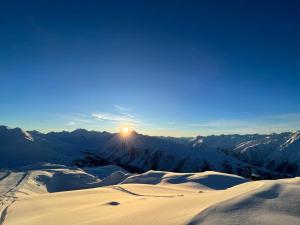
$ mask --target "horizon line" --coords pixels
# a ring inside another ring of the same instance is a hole
[[[281,131],[283,132],[259,133],[223,133],[219,134],[199,135],[201,134],[194,136],[181,136],[161,135],[156,135],[146,134],[142,132],[138,132],[135,130],[130,131],[138,134],[146,136],[159,137],[164,137],[183,138],[195,138],[201,136],[201,137],[216,136],[227,136],[238,135],[242,136],[253,135],[267,135],[265,136],[277,134],[276,135],[284,133],[295,133],[300,132],[300,129],[295,129],[297,130]],[[0,127],[4,127],[7,129],[11,129],[11,130],[15,129],[19,129],[26,132],[33,132],[35,131],[44,134],[65,132],[70,133],[74,132],[78,130],[84,130],[89,132],[108,133],[113,134],[117,134],[121,132],[122,131],[117,132],[113,132],[104,130],[98,130],[83,128],[80,127],[75,129],[69,130],[65,129],[59,130],[60,129],[48,131],[41,131],[37,129],[24,129],[20,127],[16,126],[17,127],[13,127],[6,125],[0,125]]]

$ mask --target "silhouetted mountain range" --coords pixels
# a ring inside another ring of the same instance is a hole
[[[132,172],[141,172],[151,170],[162,170],[180,172],[194,172],[212,170],[240,175],[246,177],[254,176],[258,178],[269,178],[273,179],[283,177],[300,176],[300,131],[265,135],[256,134],[252,135],[223,135],[199,136],[195,138],[182,138],[149,136],[132,132],[127,138],[118,133],[100,132],[78,129],[71,132],[52,132],[44,134],[37,131],[24,131],[19,128],[11,129],[5,126],[0,126],[0,168],[22,166],[39,162],[59,163],[69,165],[76,165],[81,167],[111,164],[119,165]]]

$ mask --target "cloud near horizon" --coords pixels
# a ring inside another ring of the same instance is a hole
[[[213,135],[238,133],[240,134],[263,133],[278,133],[288,131],[295,131],[300,129],[300,113],[292,113],[268,115],[256,117],[252,117],[236,119],[223,119],[201,120],[196,121],[193,123],[189,123],[182,121],[171,121],[161,122],[140,120],[139,117],[128,108],[124,111],[123,107],[119,108],[113,105],[115,111],[109,112],[105,111],[85,113],[84,114],[74,113],[69,115],[57,114],[49,114],[49,116],[56,118],[59,123],[61,122],[67,127],[61,127],[61,129],[66,129],[78,127],[99,130],[113,131],[117,130],[120,125],[128,125],[140,132],[151,135],[169,135],[182,136]]]
[[[141,122],[137,120],[130,115],[118,114],[106,113],[100,112],[102,113],[92,113],[92,116],[98,120],[114,122],[125,122],[132,123],[136,124]]]

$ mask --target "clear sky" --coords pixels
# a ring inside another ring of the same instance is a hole
[[[20,1],[0,1],[0,123],[12,127],[16,126],[29,130],[36,129],[43,131],[83,128],[98,130],[117,131],[121,125],[128,124],[141,133],[156,135],[190,136],[226,133],[268,133],[300,129],[300,1],[294,1],[166,1],[144,0],[130,1],[93,1],[89,0],[81,1]]]

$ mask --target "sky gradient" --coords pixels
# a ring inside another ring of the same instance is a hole
[[[124,123],[141,133],[156,135],[189,136],[228,133],[268,133],[295,130],[300,129],[300,5],[299,1],[71,1],[10,1],[0,3],[0,85],[0,123],[13,127],[17,126],[29,130],[35,129],[46,132],[53,130],[72,130],[78,128],[98,130],[117,131]]]

